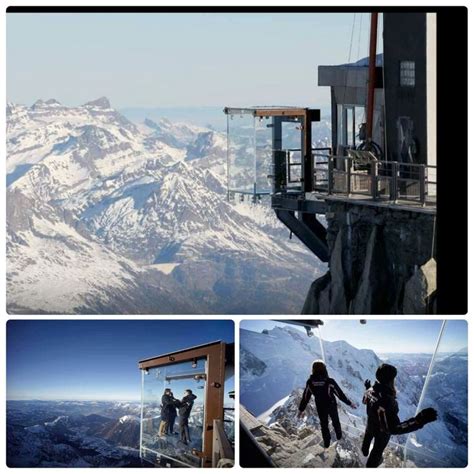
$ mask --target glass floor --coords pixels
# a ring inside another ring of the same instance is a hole
[[[414,416],[423,408],[433,407],[439,412],[438,422],[428,424],[418,431],[405,435],[393,436],[384,453],[383,467],[465,467],[467,463],[467,423],[468,419],[467,402],[467,348],[454,352],[450,349],[452,340],[458,336],[460,321],[440,321],[432,321],[439,326],[428,339],[427,344],[433,344],[431,353],[424,353],[418,356],[422,362],[405,357],[405,365],[399,365],[394,354],[388,361],[400,367],[396,383],[400,408],[399,418],[403,421]],[[284,410],[279,414],[275,406],[260,416],[253,418],[251,430],[256,440],[277,465],[284,467],[365,467],[366,459],[360,451],[366,423],[365,408],[354,410],[339,402],[339,414],[343,431],[343,438],[337,442],[330,423],[333,444],[327,451],[323,447],[318,418],[313,399],[307,407],[303,426],[296,418],[298,401],[301,397],[302,386],[292,392],[293,400],[289,406],[287,401],[283,402]],[[339,355],[334,353],[334,345],[328,356],[323,339],[324,326],[313,333],[319,341],[314,341],[311,347],[315,358],[325,359],[331,376],[331,365],[343,359],[358,373],[347,349],[342,343]],[[274,353],[275,336],[268,335],[265,339],[259,338],[259,348],[253,354],[265,361],[263,354],[270,350]],[[290,373],[294,373],[301,362],[293,358],[288,361]],[[248,344],[255,345],[257,336],[247,335]],[[354,387],[340,385],[343,390],[358,392]],[[411,379],[410,391],[404,391],[407,378]],[[241,402],[245,406],[249,399],[242,393]],[[359,330],[354,320],[354,331],[364,331],[362,324]],[[308,339],[301,336],[301,344],[307,343]],[[267,385],[272,381],[266,378],[261,383]],[[363,380],[361,379],[361,394],[363,393]],[[362,400],[353,400],[360,406]],[[419,338],[427,338],[420,333]]]

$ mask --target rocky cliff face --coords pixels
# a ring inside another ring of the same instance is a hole
[[[434,240],[435,222],[436,216],[431,214],[404,210],[395,210],[384,207],[365,206],[354,203],[336,202],[328,201],[327,224],[327,239],[331,256],[327,273],[313,282],[307,296],[302,314],[423,314],[436,312],[436,248]]]
[[[277,467],[292,468],[365,467],[366,460],[361,451],[363,432],[357,428],[355,421],[348,418],[346,412],[340,407],[340,414],[343,424],[343,438],[337,442],[331,425],[332,442],[328,449],[324,447],[320,428],[319,418],[314,403],[310,403],[306,409],[304,420],[297,419],[297,409],[303,390],[299,389],[291,392],[286,402],[279,406],[271,413],[270,420],[265,424],[253,417],[255,429],[250,430],[255,440],[263,450],[272,460]],[[391,443],[384,452],[384,461],[382,467],[392,468],[403,466],[403,450],[401,445]],[[416,467],[413,462],[408,462],[405,467]],[[240,455],[245,456],[245,452]],[[251,413],[248,417],[252,417]]]

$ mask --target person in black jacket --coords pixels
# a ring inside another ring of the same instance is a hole
[[[376,370],[376,383],[371,387],[370,381],[366,380],[365,385],[366,391],[363,398],[363,402],[366,406],[368,419],[362,446],[362,453],[368,457],[366,467],[378,467],[383,461],[383,453],[392,435],[406,434],[420,429],[427,424],[437,419],[437,412],[432,408],[427,408],[421,411],[416,416],[405,421],[401,422],[398,416],[399,411],[394,381],[398,370],[390,364],[383,364]],[[369,447],[374,439],[372,451]]]
[[[194,403],[194,401],[197,397],[193,394],[191,389],[186,389],[183,397],[179,404],[179,424],[181,440],[185,445],[191,442],[189,430],[189,426],[188,422]]]
[[[170,388],[166,388],[162,397],[161,402],[161,419],[159,429],[159,436],[161,437],[165,436],[168,432],[171,416],[171,411],[174,410],[175,412],[175,404],[176,400],[174,397]]]
[[[175,422],[178,413],[177,410],[178,405],[179,407],[180,401],[174,398],[174,395],[171,391],[171,395],[173,398],[173,403],[168,405],[168,420],[167,433],[171,435],[177,435],[177,434],[174,430]]]
[[[312,374],[307,381],[303,396],[299,406],[299,412],[298,417],[302,419],[304,411],[312,396],[314,396],[318,415],[319,416],[324,445],[328,449],[331,439],[329,428],[329,419],[330,417],[338,440],[342,438],[342,431],[338,413],[338,408],[336,398],[337,397],[343,402],[353,408],[357,406],[348,399],[334,379],[329,377],[325,363],[321,360],[313,361],[312,370]]]

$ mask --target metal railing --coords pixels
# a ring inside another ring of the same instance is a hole
[[[293,184],[297,183],[301,184],[301,179],[302,177],[301,172],[302,164],[301,149],[293,149],[288,149],[284,150],[286,154],[287,178],[287,184]],[[292,172],[293,168],[296,168],[296,172],[297,176],[295,178]],[[298,154],[300,159],[294,160],[294,156]]]
[[[286,156],[286,168],[287,184],[301,184],[302,180],[302,152],[301,148],[294,148],[290,149],[286,149],[282,150]],[[331,151],[331,147],[323,147],[321,148],[312,148],[313,153],[313,157],[317,159],[327,159],[328,155]],[[293,172],[294,168],[296,168],[297,172]]]
[[[368,197],[374,200],[387,200],[396,203],[400,201],[414,202],[424,206],[428,204],[436,204],[436,167],[431,165],[374,160],[369,163],[361,163],[352,157],[327,155],[325,160],[314,160],[314,191],[330,195],[337,194],[343,194],[354,197],[359,196]]]

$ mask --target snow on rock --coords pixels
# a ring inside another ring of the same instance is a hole
[[[223,134],[200,127],[163,120],[135,125],[115,110],[105,97],[77,107],[67,107],[52,99],[38,101],[31,107],[9,103],[7,107],[7,137],[8,307],[10,312],[64,312],[161,313],[167,311],[183,313],[300,313],[309,283],[325,269],[296,239],[288,240],[288,233],[267,206],[226,201],[226,141]]]

